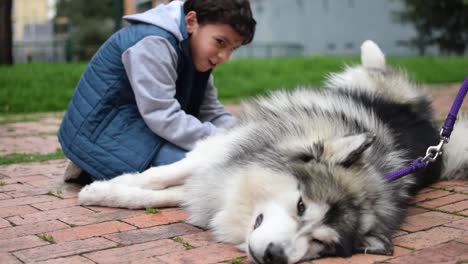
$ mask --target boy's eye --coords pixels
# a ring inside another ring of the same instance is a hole
[[[216,39],[217,44],[221,46],[224,46],[225,45],[225,41],[221,39]]]

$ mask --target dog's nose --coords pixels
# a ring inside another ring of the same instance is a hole
[[[270,243],[265,251],[264,257],[263,258],[264,264],[287,264],[288,262],[287,257],[284,252],[283,248],[279,245],[273,244],[275,243]]]

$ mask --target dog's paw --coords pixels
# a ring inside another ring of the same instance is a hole
[[[109,196],[110,193],[111,195],[111,186],[110,186],[104,182],[94,182],[90,184],[85,186],[81,189],[81,190],[78,195],[79,204],[82,205],[102,205]]]

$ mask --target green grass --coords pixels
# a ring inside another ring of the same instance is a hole
[[[236,257],[238,258],[234,258],[230,260],[226,261],[226,263],[233,264],[240,264],[247,258],[243,257]]]
[[[81,74],[84,70],[86,64],[83,63],[79,64],[18,64],[11,67],[5,66],[0,66],[0,113],[26,113],[52,111],[62,111],[66,108],[71,97],[75,86],[78,81]]]
[[[152,208],[146,208],[145,211],[146,214],[156,214],[160,212],[158,209]]]
[[[341,70],[345,64],[359,63],[357,57],[313,56],[307,57],[260,59],[235,59],[220,67],[215,70],[215,81],[221,99],[224,103],[237,102],[243,98],[265,93],[273,89],[284,88],[289,89],[302,84],[317,86],[322,83],[327,73]],[[0,66],[0,115],[15,113],[25,113],[55,111],[63,111],[67,107],[75,86],[85,68],[85,62],[75,64],[19,64],[11,67],[5,66]],[[468,73],[468,57],[392,57],[388,59],[390,64],[406,69],[415,80],[422,83],[435,84],[461,82]]]
[[[51,243],[55,243],[55,241],[53,237],[53,236],[46,234],[40,234],[42,235],[38,235],[40,239]]]
[[[46,195],[54,196],[59,198],[63,198],[62,197],[63,192],[61,190],[57,190],[53,191],[51,190],[47,192]]]
[[[178,236],[177,236],[173,238],[174,241],[178,243],[182,244],[183,247],[187,250],[191,249],[194,247],[187,242],[188,241],[182,240],[184,239]]]
[[[51,160],[56,159],[60,159],[65,157],[63,152],[61,149],[57,149],[55,152],[47,154],[34,154],[20,153],[16,153],[0,157],[0,165],[2,165],[18,163],[35,162]]]

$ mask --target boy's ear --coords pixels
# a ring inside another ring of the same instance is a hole
[[[189,11],[185,16],[186,29],[189,34],[193,33],[198,26],[197,15],[195,11]]]

